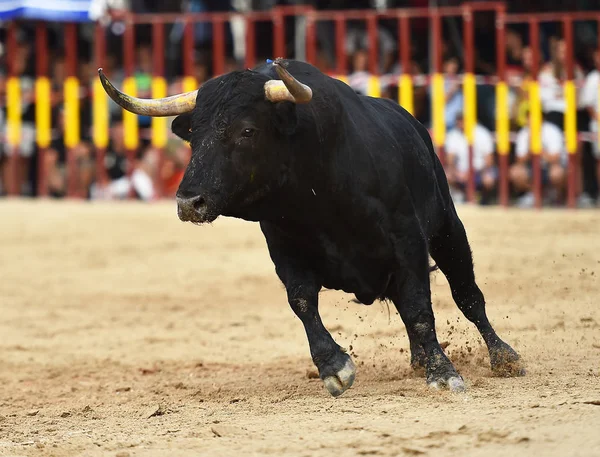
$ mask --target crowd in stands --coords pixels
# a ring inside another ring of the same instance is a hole
[[[68,154],[64,142],[63,86],[66,74],[61,24],[49,24],[52,92],[52,144],[43,157],[49,196],[60,198],[67,195],[69,181],[77,196],[92,199],[120,199],[132,196],[150,201],[159,195],[174,196],[190,156],[189,147],[171,134],[163,154],[151,146],[150,118],[139,116],[140,145],[133,154],[126,152],[121,109],[110,102],[110,142],[101,165],[97,162],[92,136],[91,82],[97,77],[93,60],[93,24],[79,24],[78,75],[81,85],[80,114],[82,142]],[[558,24],[542,24],[539,70],[543,114],[542,147],[544,198],[548,204],[565,204],[567,157],[563,130],[565,102],[562,83],[566,76],[565,60],[566,46]],[[529,152],[528,93],[533,61],[527,26],[507,29],[506,51],[510,89],[509,104],[512,140],[510,174],[511,194],[517,204],[524,207],[533,205],[531,156]],[[13,171],[9,166],[9,157],[18,153],[18,189],[22,195],[37,195],[37,153],[35,138],[35,108],[34,93],[35,71],[35,24],[23,22],[19,26],[15,69],[20,79],[22,94],[22,125],[20,145],[15,152],[6,142],[6,106],[0,110],[0,195],[5,194]],[[464,199],[468,173],[468,146],[463,130],[463,96],[460,76],[463,70],[462,33],[460,18],[444,20],[443,72],[445,76],[445,102],[447,173],[456,201]],[[383,97],[398,99],[397,76],[405,71],[415,76],[414,116],[427,127],[431,127],[431,89],[426,79],[418,77],[430,73],[428,23],[426,19],[411,22],[411,68],[403,68],[398,60],[398,31],[396,21],[378,21],[379,54],[378,63]],[[113,0],[107,2],[115,11],[126,8],[138,12],[204,11],[266,9],[281,3],[310,3],[317,8],[381,8],[428,5],[426,0],[309,1],[241,0],[227,2],[208,0],[162,2],[147,0]],[[477,85],[477,106],[478,120],[474,133],[474,164],[479,203],[486,204],[495,202],[499,177],[495,136],[495,91],[492,83],[484,82]],[[576,27],[576,79],[578,100],[578,131],[596,133],[600,59],[597,49],[598,32],[593,21]],[[366,93],[369,79],[367,34],[363,21],[350,21],[347,28],[348,82],[358,93]],[[495,16],[491,13],[479,13],[475,22],[476,56],[476,74],[486,76],[495,75]],[[581,183],[580,207],[600,204],[596,163],[600,159],[597,142],[583,142],[581,149]],[[106,18],[107,57],[103,66],[108,77],[119,86],[124,78],[121,49],[124,24],[114,10]],[[151,28],[136,25],[136,74],[137,96],[150,98],[152,67]],[[181,23],[166,28],[166,66],[170,93],[182,92]],[[200,24],[195,29],[194,74],[199,84],[213,76],[210,24]],[[336,60],[332,23],[318,29],[318,53],[316,65],[324,71],[334,73]],[[268,22],[257,27],[257,61],[272,57],[272,30]],[[227,27],[225,72],[243,68],[244,61],[236,54],[235,33]],[[5,105],[6,61],[6,24],[0,24],[0,104]],[[293,17],[286,33],[287,56],[296,53]],[[527,11],[528,1],[508,2],[509,11]],[[566,2],[550,2],[545,9],[561,10]],[[573,0],[569,9],[586,6],[585,1]],[[528,6],[534,12],[537,3]],[[67,168],[68,156],[73,157]]]

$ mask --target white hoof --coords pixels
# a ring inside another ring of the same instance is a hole
[[[430,388],[438,390],[443,388],[447,388],[453,392],[464,392],[466,389],[463,379],[460,377],[453,376],[447,380],[442,380],[430,382],[429,385]]]
[[[340,395],[353,385],[355,377],[356,369],[354,364],[351,359],[348,359],[343,368],[337,372],[336,376],[330,376],[323,379],[323,382],[326,388],[332,396],[336,397]]]

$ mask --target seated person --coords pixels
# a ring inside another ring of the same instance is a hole
[[[542,174],[542,185],[551,184],[551,198],[555,201],[562,199],[565,185],[567,156],[564,141],[564,136],[561,130],[555,125],[543,120],[541,131],[542,150],[541,154]],[[533,170],[531,159],[529,126],[525,126],[519,131],[516,138],[515,155],[516,160],[510,169],[510,178],[515,190],[526,193],[519,198],[517,205],[524,207],[531,207],[534,203],[534,197],[532,192]]]
[[[445,147],[447,159],[446,170],[447,177],[455,202],[461,202],[464,198],[464,193],[467,187],[469,172],[469,151],[467,139],[464,133],[464,123],[463,114],[459,113],[456,118],[456,127],[449,131],[447,135]],[[484,193],[481,203],[484,203],[495,186],[498,174],[494,162],[494,143],[491,131],[479,124],[475,124],[473,139],[473,168],[475,175],[475,181],[476,189]]]

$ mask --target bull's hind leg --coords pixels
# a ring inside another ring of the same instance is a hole
[[[431,302],[428,256],[426,243],[417,220],[408,216],[404,220],[404,226],[400,228],[396,241],[396,257],[400,267],[393,277],[386,293],[393,301],[406,327],[411,343],[411,349],[413,356],[418,356],[419,345],[424,352],[426,377],[428,384],[433,387],[447,387],[452,390],[459,391],[464,390],[464,381],[445,354],[440,346],[436,335],[434,317]]]
[[[430,254],[448,280],[454,300],[465,317],[476,325],[488,348],[492,370],[497,374],[505,376],[512,376],[523,375],[524,371],[519,361],[519,355],[506,343],[499,338],[489,321],[485,309],[485,299],[475,280],[472,259],[472,255],[464,227],[453,208],[445,225],[438,236],[430,241]]]

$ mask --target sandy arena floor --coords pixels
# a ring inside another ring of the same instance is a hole
[[[353,388],[337,399],[331,398],[313,372],[303,328],[286,303],[286,295],[276,276],[258,225],[222,218],[211,226],[199,227],[178,222],[173,203],[155,205],[0,201],[0,456],[250,456],[254,455],[303,456],[395,455],[418,456],[600,456],[600,211],[528,211],[470,208],[459,209],[472,243],[478,280],[487,298],[489,314],[499,333],[522,354],[529,372],[525,378],[507,379],[491,377],[486,352],[476,331],[456,309],[441,272],[431,278],[439,341],[450,343],[446,351],[468,383],[465,395],[431,391],[409,368],[408,339],[396,311],[379,302],[370,307],[349,303],[350,296],[327,290],[321,296],[323,319],[340,345],[351,348],[359,370]]]

